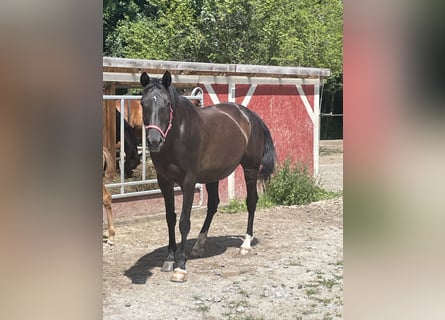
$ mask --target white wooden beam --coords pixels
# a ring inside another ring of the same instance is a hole
[[[301,78],[311,77],[316,78],[326,78],[330,76],[330,70],[325,68],[299,67],[272,66],[256,65],[234,64],[223,64],[213,63],[191,62],[156,60],[119,58],[111,57],[103,57],[103,62],[104,72],[108,68],[112,68],[129,69],[129,72],[153,70],[170,70],[174,73],[189,74],[202,72],[209,73],[216,76],[233,75],[233,74],[254,76],[259,75],[269,75],[277,77],[285,75]]]
[[[308,84],[308,85],[321,83],[319,79],[285,78],[252,77],[242,76],[217,76],[195,75],[172,75],[173,84],[195,84],[193,85],[202,84],[227,84],[229,83],[257,85],[263,84],[280,85],[293,85],[302,84],[300,85]],[[136,86],[140,86],[140,73],[107,72],[103,72],[103,80],[106,84],[107,82],[116,83],[123,83]],[[162,74],[149,74],[151,77],[162,78]]]

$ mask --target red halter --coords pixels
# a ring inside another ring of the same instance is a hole
[[[164,139],[166,139],[167,135],[170,130],[172,126],[173,116],[173,111],[171,105],[170,107],[170,113],[169,124],[165,132],[159,127],[155,125],[146,125],[144,126],[146,130],[151,129],[155,129],[159,131]]]

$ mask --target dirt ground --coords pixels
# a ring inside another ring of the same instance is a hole
[[[163,212],[148,215],[117,212],[115,241],[113,246],[103,244],[103,319],[207,319],[237,319],[241,320],[278,319],[341,319],[343,300],[343,197],[301,206],[282,206],[257,210],[254,228],[255,237],[251,253],[245,256],[238,255],[247,223],[247,213],[216,214],[211,227],[204,257],[187,260],[188,281],[184,283],[169,282],[170,274],[159,271],[167,254],[168,234]],[[320,151],[320,183],[329,190],[342,190],[343,149],[341,141],[322,141]],[[192,214],[192,226],[187,245],[190,251],[205,217],[205,209],[195,209]],[[133,205],[120,203],[112,209],[119,211],[141,209]]]

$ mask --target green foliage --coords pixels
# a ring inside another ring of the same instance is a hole
[[[219,207],[219,211],[223,213],[230,213],[247,212],[247,206],[245,200],[233,199],[231,199],[228,203]],[[257,204],[257,208],[266,208],[271,207],[275,205],[266,195],[260,195]]]
[[[300,164],[292,164],[288,158],[283,164],[274,177],[267,183],[266,190],[266,195],[274,204],[289,205],[300,205],[334,197],[339,193],[326,191],[318,185],[313,177],[309,173],[306,167]]]
[[[119,21],[116,27],[116,32],[107,38],[106,42],[110,49],[110,55],[114,56],[130,58],[157,59],[163,59],[168,57],[165,51],[165,47],[163,44],[162,35],[159,34],[159,29],[157,29],[155,22],[143,17],[140,17],[135,20],[131,20],[127,18]]]
[[[206,62],[319,67],[330,68],[333,74],[342,74],[342,29],[343,2],[338,0],[226,0],[222,1],[212,0],[156,0],[148,2],[140,0],[118,1],[104,0],[104,54],[118,57],[174,60]]]
[[[257,208],[267,208],[276,205],[302,205],[317,201],[330,199],[340,195],[340,192],[336,192],[328,191],[319,186],[315,180],[304,165],[297,163],[293,165],[288,158],[282,165],[275,175],[266,185],[266,192],[260,196],[257,204]],[[230,213],[247,212],[246,201],[232,198],[227,204],[220,206],[219,211],[223,213]]]
[[[247,211],[247,207],[245,201],[242,201],[238,199],[231,199],[228,203],[219,207],[219,211],[223,213],[236,213],[240,212]]]

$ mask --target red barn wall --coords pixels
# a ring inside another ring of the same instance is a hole
[[[279,164],[289,158],[293,161],[298,161],[303,162],[311,172],[314,167],[314,125],[299,94],[295,85],[258,85],[248,103],[247,107],[258,114],[264,121],[270,130],[273,138],[277,154]],[[246,194],[244,178],[242,168],[239,166],[235,171],[235,197],[239,199],[245,198]],[[235,87],[235,102],[242,104],[248,92],[250,85],[246,84],[237,84]],[[228,85],[211,85],[220,102],[226,102],[229,100]],[[220,196],[221,202],[228,202],[228,179],[220,180]],[[315,89],[314,85],[302,85],[306,97],[313,109],[314,101],[314,93]],[[214,103],[204,85],[202,85],[204,96],[204,107]]]

